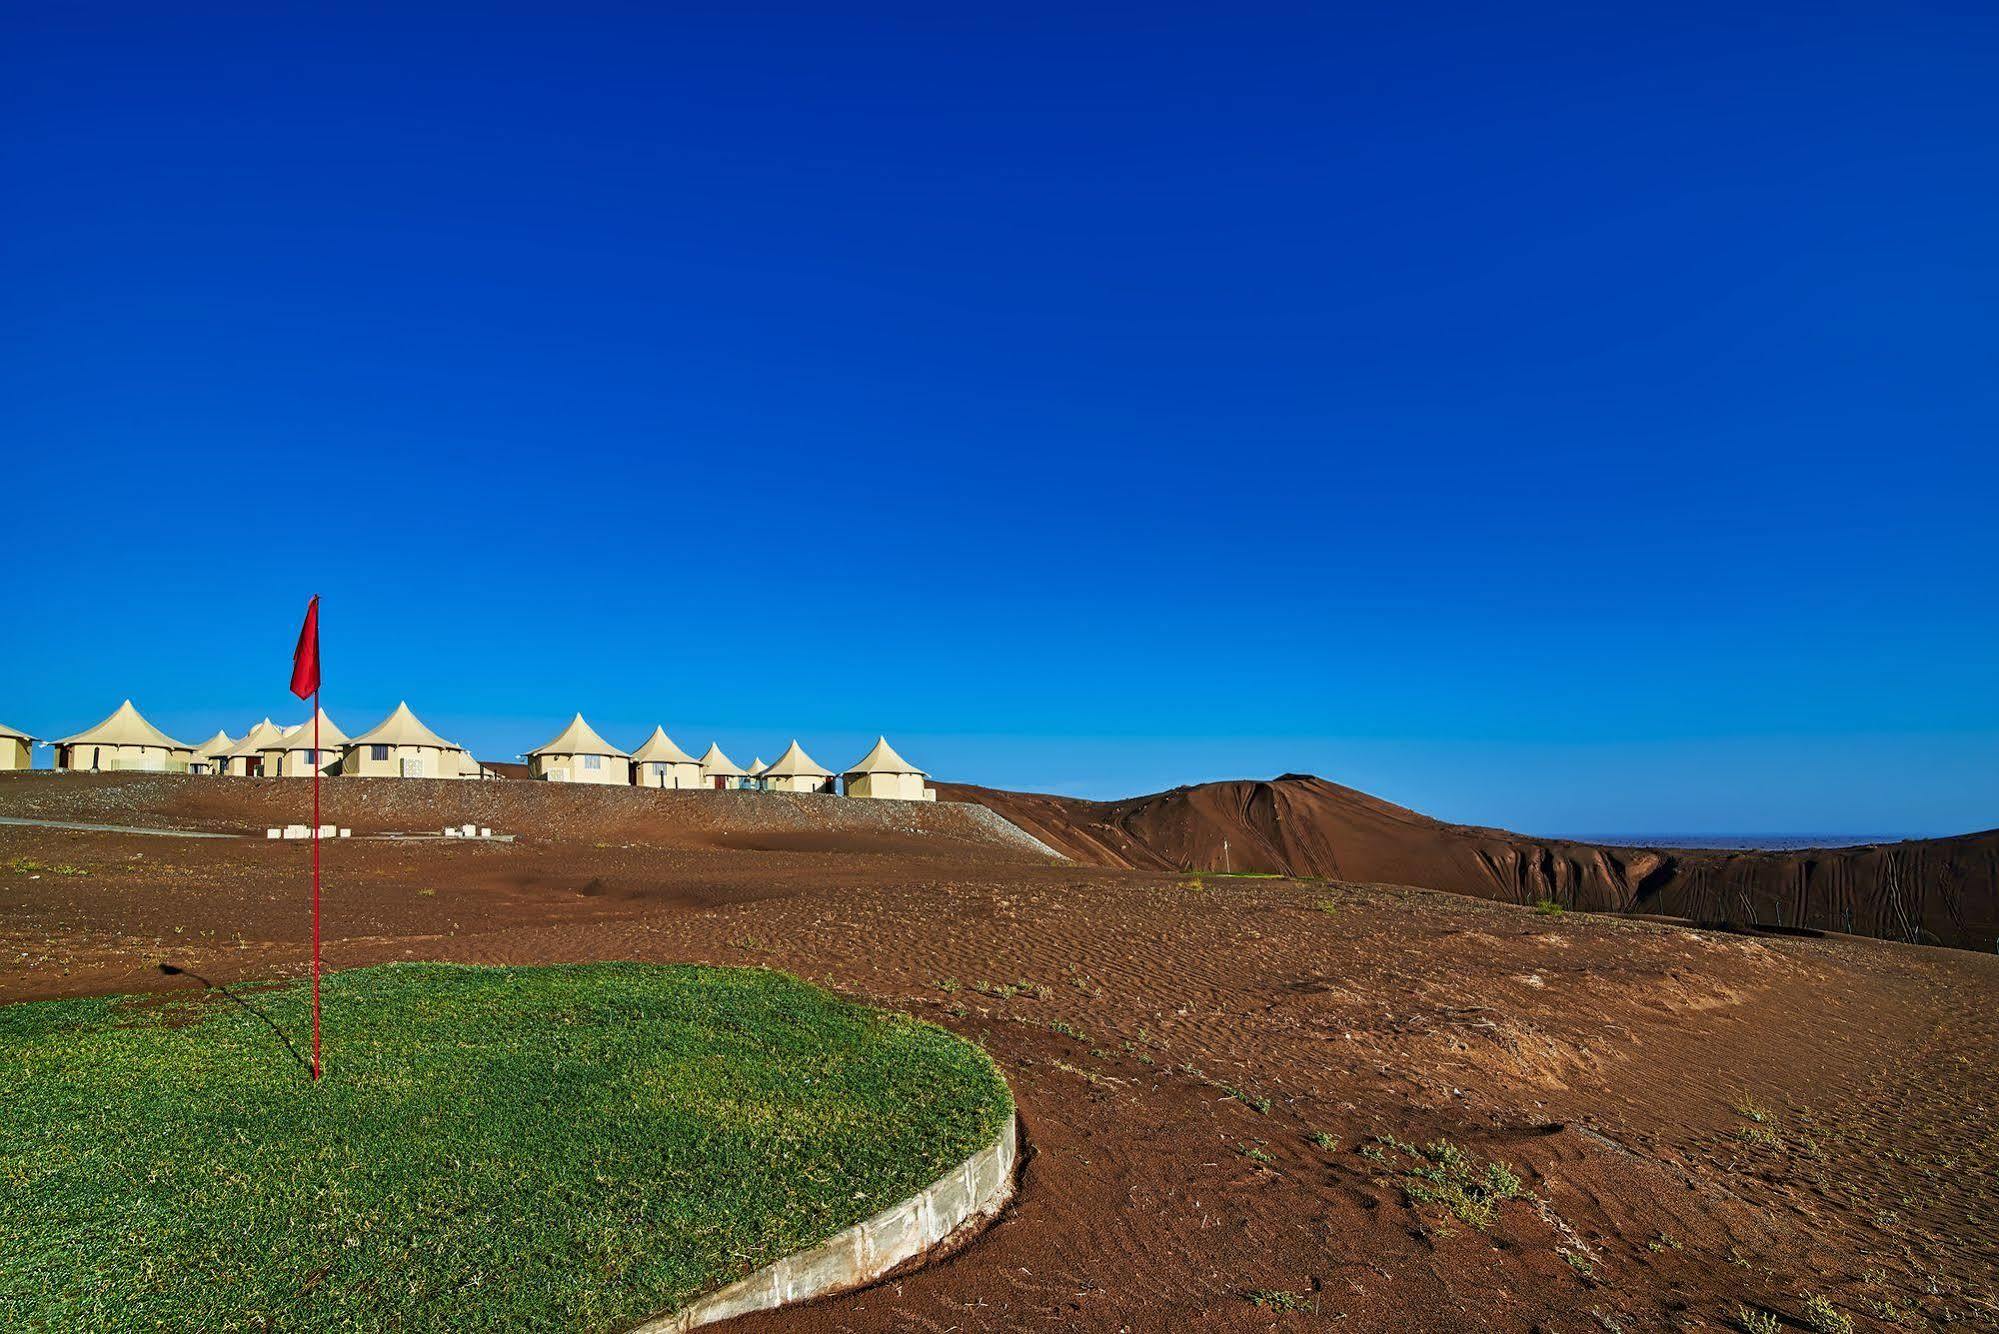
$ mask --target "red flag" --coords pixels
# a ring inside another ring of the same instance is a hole
[[[319,596],[315,595],[310,600],[295,651],[293,671],[290,688],[293,694],[303,699],[313,695],[320,689],[320,657],[318,627]]]

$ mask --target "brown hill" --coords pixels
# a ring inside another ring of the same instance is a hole
[[[1849,848],[1773,852],[1652,849],[1600,846],[1445,823],[1317,777],[1291,774],[1272,781],[1220,781],[1111,803],[939,783],[941,798],[982,803],[1077,861],[1113,867],[1275,873],[1418,886],[1519,903],[1552,902],[1577,909],[1670,915],[1705,922],[1830,930],[1989,951],[1999,939],[1999,832]]]

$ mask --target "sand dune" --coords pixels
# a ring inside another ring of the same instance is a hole
[[[940,783],[940,797],[985,804],[1077,861],[1113,867],[1268,872],[1418,886],[1519,903],[1551,900],[1572,908],[1670,915],[1705,922],[1827,930],[1990,951],[1999,937],[1999,830],[1948,838],[1846,848],[1774,852],[1674,850],[1603,846],[1445,823],[1320,778],[1293,774],[1270,781],[1220,781],[1112,803]]]

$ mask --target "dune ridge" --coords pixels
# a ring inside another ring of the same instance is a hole
[[[1554,902],[1573,909],[1666,915],[1706,922],[1846,932],[1899,941],[1991,951],[1999,939],[1999,829],[1953,837],[1851,847],[1770,852],[1606,846],[1447,823],[1315,776],[1288,773],[1276,779],[1214,782],[1111,802],[939,783],[940,799],[983,804],[1069,857],[1088,864],[1150,870],[1265,872],[1417,886],[1516,903]]]

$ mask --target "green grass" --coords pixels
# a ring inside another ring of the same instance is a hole
[[[1012,1112],[1006,1087],[984,1052],[940,1029],[848,1003],[783,974],[759,970],[623,965],[498,969],[421,964],[338,972],[326,980],[327,1078],[315,1088],[264,1018],[213,992],[164,1004],[91,998],[0,1007],[0,1328],[616,1329],[658,1313],[910,1195],[991,1140]],[[303,989],[237,992],[301,1046],[306,1029]]]

